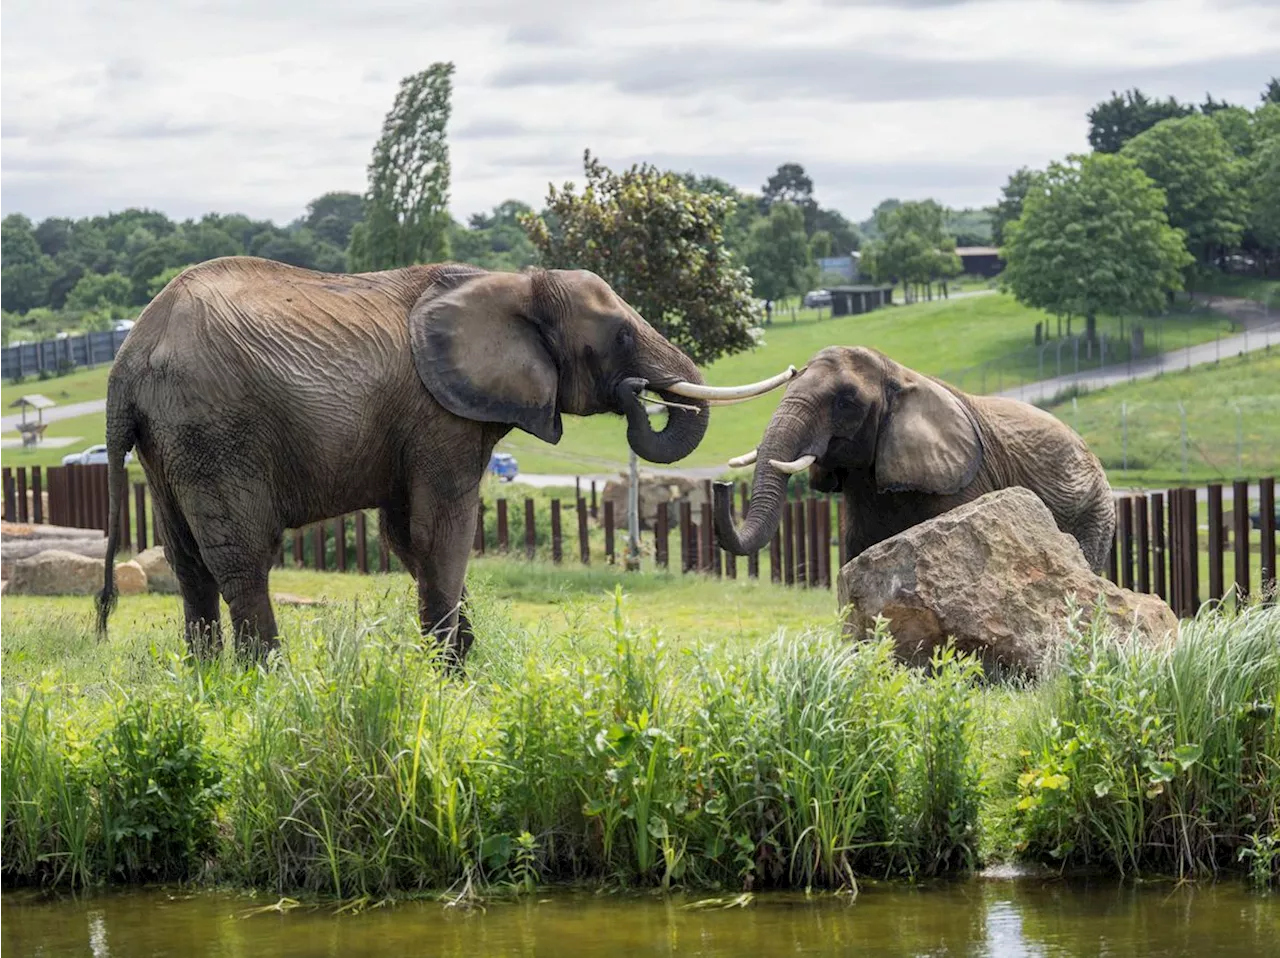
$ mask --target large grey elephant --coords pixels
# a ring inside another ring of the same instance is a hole
[[[97,618],[101,635],[116,599],[113,568],[122,500],[127,492],[125,453],[135,447],[151,488],[167,555],[180,585],[188,643],[199,656],[220,649],[219,595],[228,603],[238,651],[261,658],[277,646],[277,627],[268,593],[268,573],[285,530],[364,508],[379,508],[381,533],[417,582],[421,626],[443,641],[448,658],[460,666],[473,639],[460,608],[481,483],[494,445],[514,427],[554,444],[562,437],[562,414],[621,413],[631,448],[646,460],[666,464],[690,454],[708,429],[708,402],[737,401],[780,385],[786,375],[752,386],[721,389],[705,386],[693,361],[660,335],[595,274],[584,271],[491,272],[452,263],[353,275],[314,272],[252,257],[227,257],[200,264],[179,274],[143,311],[117,356],[108,383],[106,434],[110,491],[110,530]],[[646,387],[671,405],[665,429],[652,429],[641,394]]]
[[[732,522],[730,485],[721,482],[716,488],[715,523],[720,546],[739,556],[759,550],[776,532],[789,476],[808,468],[811,486],[818,491],[843,493],[846,503],[845,545],[851,558],[872,545],[993,490],[1020,485],[1037,494],[1048,507],[1061,530],[1076,537],[1090,566],[1096,571],[1104,565],[1115,529],[1113,497],[1102,465],[1078,435],[1048,413],[1032,405],[1008,399],[968,395],[940,381],[900,365],[876,350],[860,347],[829,347],[817,353],[790,384],[757,449],[730,462],[736,466],[756,464],[749,510],[740,528]]]

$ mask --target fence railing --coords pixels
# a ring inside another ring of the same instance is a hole
[[[1241,598],[1262,597],[1274,601],[1276,582],[1275,478],[1270,476],[1253,483],[1241,480],[1232,483],[1232,511],[1227,524],[1222,484],[1203,486],[1206,526],[1201,526],[1201,489],[1186,487],[1116,497],[1117,529],[1106,570],[1107,578],[1123,587],[1164,597],[1179,616],[1194,615],[1203,601],[1223,598],[1230,583]],[[845,504],[841,497],[812,494],[786,502],[778,529],[766,548],[741,559],[718,548],[713,530],[711,484],[705,483],[705,501],[675,500],[659,504],[642,552],[652,568],[728,578],[767,576],[772,582],[788,586],[831,589],[839,569],[849,560],[844,544]],[[617,563],[626,538],[626,516],[617,514],[612,500],[599,501],[594,481],[587,496],[581,488],[573,501],[498,498],[479,502],[472,552],[565,562],[567,549],[574,549],[578,564]],[[108,490],[106,465],[3,468],[4,519],[106,531],[108,523]],[[401,567],[366,512],[358,512],[285,532],[276,565],[342,572],[387,572]],[[122,504],[121,537],[135,552],[162,542],[162,530],[145,484],[136,482]],[[735,488],[734,511],[745,509],[750,491],[744,482]],[[1256,489],[1258,542],[1254,541],[1252,488]],[[1234,555],[1229,581],[1224,564],[1227,549]]]
[[[7,382],[44,372],[53,373],[64,372],[74,368],[112,362],[127,335],[127,329],[85,333],[85,334],[3,347],[0,351],[0,373]]]

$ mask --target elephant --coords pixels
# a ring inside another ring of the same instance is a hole
[[[756,450],[730,461],[733,467],[755,464],[752,494],[741,526],[733,524],[731,484],[716,483],[714,509],[716,534],[721,547],[739,556],[757,551],[776,533],[789,476],[808,469],[812,489],[844,495],[847,526],[841,531],[850,557],[904,530],[997,489],[1021,485],[1036,494],[1049,508],[1059,529],[1075,537],[1088,564],[1096,573],[1106,561],[1115,528],[1113,496],[1102,464],[1077,434],[1050,414],[1030,404],[1004,398],[969,395],[941,381],[908,368],[869,347],[830,347],[817,352],[791,381]]]
[[[746,400],[780,385],[795,369],[762,383],[724,388],[706,386],[694,362],[656,331],[597,274],[581,270],[490,271],[451,262],[356,274],[321,273],[249,256],[230,256],[192,266],[174,278],[142,312],[122,345],[109,376],[106,417],[110,522],[103,589],[97,597],[98,634],[103,637],[116,600],[113,567],[127,482],[124,455],[134,448],[152,491],[159,530],[182,595],[187,645],[198,658],[221,651],[219,595],[228,603],[238,655],[260,662],[279,646],[267,578],[285,530],[366,508],[378,508],[380,533],[415,580],[423,636],[433,635],[449,665],[460,669],[474,638],[461,604],[481,485],[494,445],[515,427],[554,445],[562,438],[562,415],[622,414],[630,447],[643,459],[666,464],[688,456],[707,432],[709,405]],[[655,430],[648,417],[644,389],[668,406],[666,427]]]

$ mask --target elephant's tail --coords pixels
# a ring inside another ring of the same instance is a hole
[[[136,434],[131,402],[120,400],[119,387],[109,382],[108,393],[106,432],[109,503],[107,538],[104,566],[104,587],[96,597],[97,633],[100,639],[106,637],[108,619],[116,605],[118,594],[115,583],[114,559],[120,545],[123,503],[128,493],[128,476],[125,458],[135,444]]]

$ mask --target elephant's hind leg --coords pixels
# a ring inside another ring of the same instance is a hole
[[[219,591],[216,580],[204,562],[188,522],[170,496],[160,491],[157,484],[155,498],[155,513],[158,521],[157,534],[164,547],[165,557],[174,573],[184,605],[185,639],[190,653],[199,659],[210,660],[218,656],[222,646]]]

